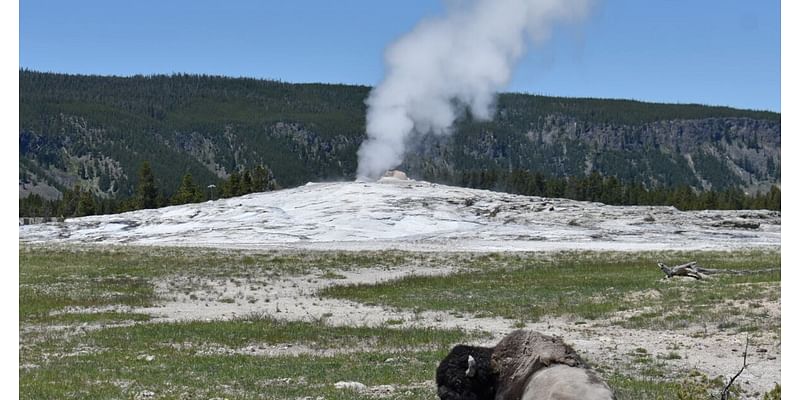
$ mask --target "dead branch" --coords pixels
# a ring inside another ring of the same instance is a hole
[[[704,268],[698,265],[696,261],[694,261],[687,263],[678,265],[671,267],[661,262],[657,263],[659,267],[665,274],[668,279],[674,276],[682,276],[689,277],[700,280],[701,279],[708,275],[717,274],[724,274],[741,275],[763,273],[771,272],[780,270],[780,268],[772,268],[756,270],[742,270],[716,269]]]
[[[743,358],[743,364],[740,370],[734,375],[723,389],[720,396],[720,400],[729,400],[730,396],[730,390],[734,382],[740,375],[743,372],[747,365],[747,353],[749,345],[749,335],[747,335]]]
[[[674,276],[683,276],[690,277],[696,279],[702,279],[702,275],[697,269],[697,262],[692,262],[671,267],[661,262],[657,263],[659,267],[665,274],[668,279]]]

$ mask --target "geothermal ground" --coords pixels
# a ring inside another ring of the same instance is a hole
[[[385,178],[377,182],[310,183],[302,187],[195,204],[137,211],[110,216],[98,216],[70,219],[62,223],[20,226],[19,237],[22,243],[75,243],[197,246],[227,248],[294,248],[326,250],[366,250],[397,249],[413,251],[486,251],[593,250],[733,249],[780,246],[780,213],[768,211],[716,211],[682,212],[672,207],[609,206],[598,203],[524,196],[446,186],[410,180]]]
[[[749,341],[748,366],[737,381],[744,399],[758,399],[781,381],[780,317],[780,255],[780,213],[765,211],[723,211],[681,212],[669,207],[614,207],[601,204],[521,196],[394,179],[375,182],[313,183],[299,188],[202,203],[20,227],[20,388],[22,397],[233,398],[433,398],[435,365],[454,343],[493,345],[506,333],[521,327],[561,336],[591,362],[618,391],[619,399],[672,398],[684,390],[714,391],[741,368],[745,342]],[[716,277],[700,281],[679,278],[665,279],[655,263],[660,260],[672,265],[697,259],[705,267],[755,270],[754,274]]]

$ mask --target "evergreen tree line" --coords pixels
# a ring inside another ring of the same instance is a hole
[[[520,169],[510,171],[494,170],[471,171],[462,173],[459,182],[446,182],[466,187],[534,196],[564,198],[576,200],[600,202],[611,205],[636,205],[673,206],[681,210],[726,209],[730,210],[757,209],[781,210],[781,190],[775,185],[767,192],[749,196],[739,189],[730,188],[723,191],[711,191],[697,192],[685,185],[673,188],[663,186],[647,189],[644,185],[624,183],[614,177],[605,177],[596,172],[584,177],[560,178]],[[185,174],[180,185],[169,199],[158,186],[148,162],[144,162],[140,168],[136,196],[121,200],[99,198],[77,186],[64,192],[59,200],[46,200],[35,194],[20,200],[19,217],[75,217],[113,213],[206,201],[278,189],[270,170],[262,166],[231,173],[219,186],[213,185],[203,188],[193,182],[191,174]]]
[[[740,189],[731,188],[721,191],[710,191],[697,192],[687,185],[683,185],[672,188],[661,186],[648,189],[642,184],[625,183],[613,176],[605,177],[595,171],[584,177],[555,177],[520,169],[510,171],[492,170],[470,171],[462,173],[460,182],[450,182],[461,186],[534,196],[564,198],[582,201],[600,202],[611,205],[636,205],[673,206],[680,210],[699,210],[710,209],[731,210],[756,209],[781,210],[781,190],[775,185],[767,192],[749,196]]]
[[[77,185],[70,189],[64,190],[60,199],[54,200],[47,200],[36,194],[32,194],[25,198],[19,200],[19,217],[65,218],[118,213],[142,209],[149,209],[167,206],[200,202],[243,195],[251,193],[276,190],[278,187],[270,170],[260,165],[253,168],[232,172],[226,180],[222,180],[220,185],[213,184],[203,188],[195,183],[190,172],[184,175],[179,186],[170,198],[156,183],[156,178],[149,163],[145,160],[140,167],[135,195],[124,199],[110,199],[97,196]]]

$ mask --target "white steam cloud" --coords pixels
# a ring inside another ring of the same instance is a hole
[[[402,163],[408,141],[418,134],[447,134],[455,120],[467,108],[475,118],[487,120],[492,118],[495,94],[510,81],[513,67],[523,54],[528,42],[540,43],[548,39],[554,23],[576,21],[585,18],[592,0],[455,0],[447,3],[451,6],[445,17],[421,21],[413,30],[392,44],[385,52],[386,75],[383,81],[372,90],[366,102],[368,107],[366,124],[367,138],[358,151],[359,161],[357,175],[359,179],[373,180]]]

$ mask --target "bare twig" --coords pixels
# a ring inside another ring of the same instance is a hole
[[[747,353],[749,345],[749,334],[746,338],[746,343],[743,358],[743,364],[740,370],[734,375],[723,389],[721,393],[720,400],[730,400],[730,390],[735,380],[737,379],[747,366]]]

